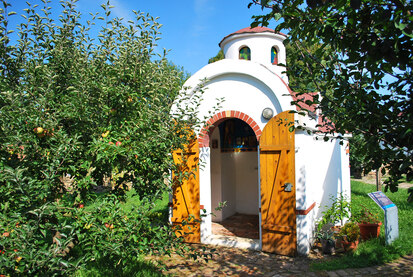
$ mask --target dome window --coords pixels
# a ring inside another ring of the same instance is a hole
[[[245,46],[243,47],[239,50],[239,59],[244,60],[251,60],[251,52],[249,48]]]
[[[274,47],[272,47],[271,50],[271,62],[273,65],[277,65],[278,63],[278,50]]]

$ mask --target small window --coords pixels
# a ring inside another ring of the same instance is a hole
[[[271,63],[275,65],[279,64],[278,63],[278,52],[276,48],[274,47],[272,47],[271,50]]]
[[[247,47],[242,47],[239,52],[239,59],[244,60],[251,60],[251,52],[249,48]]]

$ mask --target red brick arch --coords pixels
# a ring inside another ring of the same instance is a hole
[[[262,133],[261,129],[255,121],[249,116],[239,111],[235,111],[231,110],[232,111],[223,111],[216,114],[207,121],[205,126],[204,126],[199,134],[198,140],[200,149],[202,147],[209,147],[209,142],[210,138],[209,135],[220,123],[226,119],[233,118],[237,118],[243,121],[249,125],[253,130],[255,134],[258,142]]]

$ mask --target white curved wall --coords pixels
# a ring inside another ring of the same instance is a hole
[[[305,254],[309,252],[313,239],[313,231],[316,221],[320,219],[325,206],[331,205],[331,197],[337,197],[342,193],[349,201],[351,194],[349,160],[349,156],[346,150],[348,143],[346,140],[341,146],[339,140],[334,138],[326,142],[322,138],[316,139],[317,135],[310,135],[303,131],[296,131],[295,142],[296,154],[295,158],[296,176],[296,208],[299,210],[305,210],[315,203],[315,207],[306,215],[297,215],[297,240],[298,252]]]
[[[241,111],[251,117],[259,126],[262,130],[267,122],[261,115],[264,108],[269,107],[273,109],[275,115],[286,110],[295,110],[295,106],[290,105],[292,100],[289,89],[285,82],[277,75],[264,66],[244,60],[235,60],[226,59],[210,64],[204,67],[194,75],[185,83],[185,87],[193,88],[186,93],[191,94],[197,93],[193,89],[197,87],[202,80],[207,79],[204,89],[203,99],[199,107],[199,118],[210,117],[209,113],[214,105],[218,102],[217,98],[224,98],[221,109],[217,112],[232,110]]]
[[[286,52],[283,43],[285,36],[273,33],[263,32],[265,33],[251,33],[235,34],[226,39],[221,43],[221,47],[224,53],[226,59],[239,60],[239,50],[244,46],[250,47],[251,53],[251,62],[262,64],[270,69],[287,81],[286,73],[282,73],[286,68],[277,65],[273,65],[271,59],[271,49],[274,45],[278,50],[278,64],[286,64]]]

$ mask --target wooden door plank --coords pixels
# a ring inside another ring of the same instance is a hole
[[[294,115],[287,111],[280,114],[269,121],[265,127],[261,136],[260,143],[260,158],[261,204],[262,250],[285,255],[294,255],[296,251],[296,229],[295,206],[295,172],[294,157],[295,153],[294,148],[294,132],[289,132],[289,126],[284,124],[294,120]],[[283,185],[290,182],[293,186],[293,190],[289,192],[284,191]]]
[[[182,172],[173,172],[174,185],[173,196],[172,211],[173,215],[171,219],[172,223],[175,227],[177,236],[182,236],[186,242],[196,243],[200,243],[200,217],[199,178],[199,150],[197,141],[196,140],[188,145],[185,150],[180,149],[173,152],[173,158],[176,165],[179,165],[179,170]],[[184,179],[180,182],[178,181],[180,174],[191,174]]]

